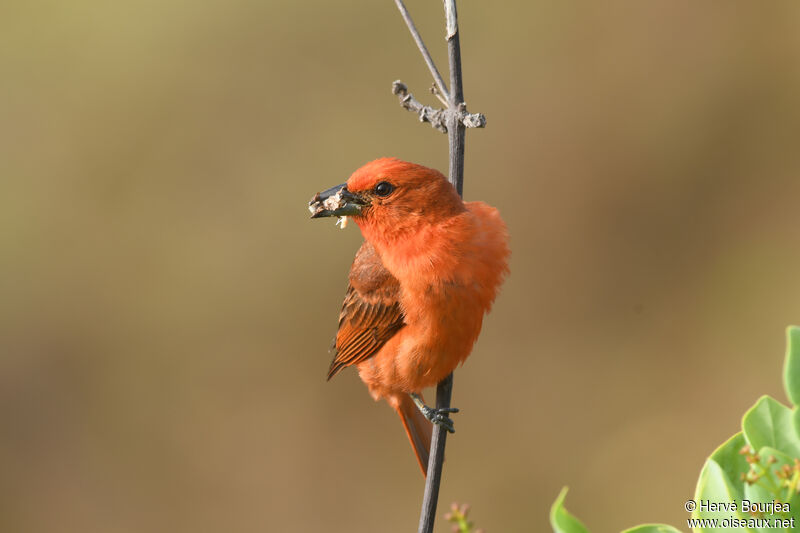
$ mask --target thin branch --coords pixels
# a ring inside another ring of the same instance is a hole
[[[423,56],[428,67],[432,75],[442,94],[449,94],[445,83],[423,41],[411,17],[402,0],[394,0],[408,27],[410,32]]]

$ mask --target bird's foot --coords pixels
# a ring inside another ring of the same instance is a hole
[[[459,412],[459,409],[455,408],[433,408],[425,405],[421,397],[415,393],[411,393],[410,395],[416,405],[425,417],[434,424],[442,427],[451,433],[455,433],[454,422],[449,418],[449,414]]]
[[[425,406],[421,410],[424,416],[435,425],[441,426],[449,432],[455,434],[454,421],[447,416],[451,413],[456,413],[460,410],[456,408],[433,408]]]

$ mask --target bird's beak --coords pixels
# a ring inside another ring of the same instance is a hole
[[[347,190],[346,182],[324,191],[317,193],[309,203],[309,209],[312,218],[329,217],[333,216],[340,217],[359,215],[363,207],[369,203],[358,195],[354,194]]]

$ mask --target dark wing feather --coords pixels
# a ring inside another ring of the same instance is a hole
[[[326,378],[330,379],[344,367],[360,363],[372,356],[404,325],[404,318],[399,301],[400,288],[399,283],[383,265],[378,255],[369,243],[365,242],[356,255],[349,277],[350,282],[347,290],[339,320],[339,326],[334,345],[335,355]]]

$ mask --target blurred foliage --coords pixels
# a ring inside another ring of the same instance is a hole
[[[793,530],[800,521],[800,407],[795,403],[790,409],[768,396],[763,396],[745,415],[742,422],[743,431],[733,436],[710,456],[701,472],[693,500],[688,501],[686,509],[692,513],[687,525],[694,531],[708,533],[721,529],[729,530],[744,529],[761,532]],[[800,327],[790,327],[787,331],[787,348],[784,375],[787,397],[800,398],[800,386],[794,373],[800,363]],[[584,533],[589,530],[564,508],[565,487],[551,508],[551,524],[555,533]],[[635,527],[622,533],[678,533],[677,529],[667,525],[652,524]],[[776,527],[764,527],[764,523],[774,526],[775,520],[792,524],[792,528]]]
[[[435,105],[426,69],[392,1],[293,2],[288,0],[108,1],[5,0],[0,11],[0,440],[0,531],[83,533],[238,531],[410,531],[417,525],[422,482],[403,430],[389,407],[373,402],[353,371],[326,382],[330,346],[359,232],[308,219],[305,203],[315,192],[344,181],[355,168],[378,156],[394,156],[446,170],[447,139],[399,107],[390,84],[401,78],[425,104]],[[449,440],[441,499],[481,502],[481,526],[490,531],[544,530],[552,495],[569,483],[572,503],[597,531],[614,531],[647,520],[678,524],[707,451],[726,438],[757,390],[778,397],[773,368],[780,347],[779,324],[797,323],[800,311],[797,295],[800,98],[800,3],[789,1],[459,2],[465,93],[470,110],[487,114],[488,127],[467,133],[465,197],[497,206],[510,227],[512,270],[468,362],[456,372],[453,403],[460,408],[458,436]],[[408,0],[408,6],[439,67],[446,65],[441,2]],[[642,487],[642,471],[661,484]]]
[[[452,523],[451,530],[454,533],[484,533],[484,530],[479,528],[475,529],[474,523],[469,518],[470,506],[467,504],[459,504],[454,502],[452,503],[449,511],[444,516],[446,521]]]

